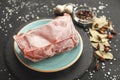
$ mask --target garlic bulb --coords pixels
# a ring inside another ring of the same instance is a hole
[[[71,14],[73,11],[73,6],[71,5],[66,5],[65,8],[65,12]]]
[[[62,13],[64,12],[65,5],[57,5],[55,8],[55,13],[59,13],[57,14]]]

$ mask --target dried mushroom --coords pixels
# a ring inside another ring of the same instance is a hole
[[[108,23],[105,16],[103,16],[99,18],[96,17],[93,22],[92,29],[93,29],[97,30],[101,28],[106,24],[107,26]],[[96,25],[97,23],[97,27]]]
[[[101,42],[99,40],[93,37],[90,37],[90,41],[93,42]]]
[[[101,43],[99,43],[99,51],[104,51],[104,47],[105,48],[103,44]]]
[[[112,21],[108,21],[108,28],[109,30],[113,30],[114,31],[112,24]]]
[[[110,44],[108,42],[108,40],[102,43],[104,46],[110,46]]]
[[[98,43],[91,43],[92,47],[93,46],[96,50],[98,46]]]
[[[92,28],[89,29],[90,34],[90,38],[91,44],[96,51],[95,52],[99,57],[100,60],[104,61],[106,59],[113,59],[113,55],[109,52],[110,50],[110,45],[108,41],[113,38],[113,37],[116,33],[113,28],[112,26],[112,22],[111,21],[107,21],[105,16],[103,16],[99,18],[95,18],[92,25]]]
[[[90,41],[94,43],[103,43],[105,45],[109,45],[108,40],[107,38],[101,38],[101,40],[97,38],[91,37],[90,36]]]
[[[89,29],[89,31],[92,37],[96,38],[97,40],[98,36],[102,38],[106,38],[107,36],[107,34],[101,34],[97,31],[93,29]]]
[[[106,59],[113,59],[113,55],[109,52],[105,53],[107,52],[98,51],[95,51],[95,52],[98,56],[103,58]]]
[[[101,43],[91,43],[92,46],[96,49],[100,51],[104,51],[105,50],[105,46]]]

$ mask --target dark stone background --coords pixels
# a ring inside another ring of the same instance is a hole
[[[110,41],[112,48],[112,52],[114,56],[114,58],[115,59],[104,62],[101,62],[100,65],[101,67],[99,71],[96,71],[92,68],[94,67],[90,67],[83,76],[80,76],[80,80],[119,80],[120,78],[120,71],[119,66],[120,68],[120,61],[119,63],[120,57],[120,41],[119,43],[120,37],[120,31],[119,27],[120,19],[120,0],[0,0],[0,80],[16,80],[14,77],[14,75],[10,73],[10,72],[6,65],[5,60],[5,56],[4,58],[6,44],[7,44],[10,38],[12,38],[13,35],[17,28],[19,28],[24,25],[35,20],[45,18],[54,18],[53,8],[57,5],[60,4],[70,3],[74,3],[79,5],[83,5],[87,4],[88,6],[95,7],[96,7],[98,10],[101,5],[106,6],[106,7],[98,12],[98,16],[104,15],[109,19],[113,21],[114,29],[116,30],[117,34],[112,41]],[[55,77],[57,78],[56,75]],[[79,29],[78,27],[77,29]]]

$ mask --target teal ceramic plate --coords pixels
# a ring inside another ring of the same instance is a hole
[[[15,43],[17,42],[14,42],[14,46],[15,54],[20,62],[28,68],[29,68],[36,71],[43,72],[55,72],[63,70],[69,67],[75,63],[80,57],[82,53],[83,48],[83,44],[81,36],[79,34],[79,41],[80,39],[78,46],[71,50],[71,51],[63,53],[63,54],[56,55],[50,58],[45,59],[41,61],[34,63],[36,62],[32,62],[25,58],[24,57],[22,53],[18,47],[19,46]],[[18,34],[23,33],[25,33],[30,30],[34,28],[37,28],[45,24],[46,24],[52,20],[50,19],[41,19],[43,20],[38,20],[31,23],[23,27],[18,33]]]

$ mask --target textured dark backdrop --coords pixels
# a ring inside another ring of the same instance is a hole
[[[120,31],[119,27],[120,19],[120,0],[0,0],[0,80],[15,80],[12,74],[8,70],[4,61],[5,60],[3,55],[5,54],[5,48],[7,41],[8,43],[9,38],[12,38],[12,36],[17,28],[24,25],[29,22],[39,19],[46,18],[54,18],[53,9],[57,4],[74,3],[80,5],[86,5],[99,9],[95,11],[99,12],[98,13],[98,16],[103,15],[107,16],[107,19],[109,19],[113,21],[114,28],[117,32],[118,34],[114,38],[112,41],[110,41],[112,48],[112,52],[114,56],[114,59],[109,61],[103,62],[99,65],[101,65],[101,69],[98,71],[97,72],[91,68],[79,79],[82,80],[119,80],[120,78],[120,71],[119,66],[120,68],[120,61],[119,63],[120,57],[120,41],[119,43],[120,37]],[[100,6],[105,6],[105,8],[100,10]]]

